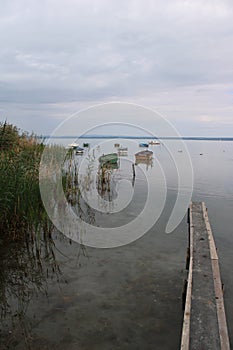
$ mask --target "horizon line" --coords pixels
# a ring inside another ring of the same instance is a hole
[[[166,140],[164,139],[173,140],[180,140],[178,139],[187,140],[200,140],[227,141],[233,141],[233,136],[231,137],[211,136],[210,137],[206,136],[182,136],[178,137],[172,136],[163,136],[159,137],[147,136],[140,136],[124,135],[118,136],[120,135],[86,135],[76,136],[67,135],[57,136],[41,135],[43,136],[38,136],[38,138],[43,139],[49,139],[47,138],[56,139],[99,139],[103,138],[116,139],[143,139]]]

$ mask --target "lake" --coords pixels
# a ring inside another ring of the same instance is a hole
[[[188,241],[188,228],[186,215],[172,233],[165,233],[166,226],[176,200],[178,179],[176,172],[176,166],[163,143],[149,147],[153,152],[153,162],[135,165],[136,176],[134,180],[132,168],[135,153],[141,150],[138,145],[141,140],[111,140],[90,139],[81,141],[91,143],[89,160],[81,166],[82,162],[89,150],[82,156],[75,156],[74,164],[80,165],[80,178],[87,184],[80,205],[73,204],[73,210],[83,221],[95,226],[111,229],[126,225],[142,215],[141,221],[145,226],[151,219],[151,212],[155,212],[159,219],[148,230],[137,239],[136,228],[129,244],[122,244],[110,249],[85,246],[56,231],[53,235],[53,241],[46,245],[39,270],[32,261],[25,258],[25,251],[20,256],[13,246],[3,254],[1,292],[9,306],[6,314],[2,318],[0,330],[0,349],[7,349],[65,349],[93,350],[122,349],[179,349],[183,318],[182,301],[182,290],[186,273],[185,266]],[[192,201],[204,201],[208,209],[209,217],[219,256],[222,281],[225,287],[224,295],[229,335],[233,345],[233,277],[230,271],[233,264],[232,248],[233,244],[232,224],[233,202],[233,141],[190,141],[185,141],[191,157],[194,177]],[[116,152],[114,145],[117,141],[128,148],[128,157],[121,157],[119,167],[112,169],[109,176],[111,189],[99,186],[95,177],[98,170],[98,157],[104,153]],[[142,211],[146,205],[148,181],[153,192],[153,203],[147,212]],[[185,151],[172,142],[173,151],[181,160]],[[186,174],[186,165],[181,162],[181,171]],[[89,205],[85,207],[85,200],[90,200]],[[17,269],[19,261],[22,269]],[[190,190],[184,187],[183,192]]]

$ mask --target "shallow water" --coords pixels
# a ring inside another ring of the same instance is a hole
[[[165,234],[165,228],[176,199],[178,180],[175,167],[164,145],[150,147],[154,152],[153,166],[144,164],[136,167],[136,177],[134,183],[130,159],[134,160],[134,152],[139,151],[138,142],[124,140],[124,145],[129,146],[129,160],[122,158],[119,169],[113,170],[114,178],[112,186],[116,186],[116,192],[126,198],[130,197],[131,201],[124,209],[114,214],[108,213],[115,208],[112,202],[115,193],[109,202],[107,198],[107,208],[105,213],[101,213],[97,210],[92,210],[94,225],[112,228],[128,223],[140,214],[145,205],[147,190],[147,179],[149,178],[157,195],[155,199],[155,209],[161,199],[160,192],[165,173],[167,192],[165,206],[160,217],[154,226],[139,239],[125,246],[109,249],[99,249],[81,246],[77,243],[72,242],[59,233],[54,233],[54,253],[62,274],[51,272],[33,282],[25,292],[31,300],[25,303],[24,311],[21,318],[13,317],[15,324],[13,328],[9,317],[2,320],[0,348],[5,349],[24,349],[29,346],[33,349],[166,349],[179,349],[182,324],[182,295],[183,281],[186,276],[185,265],[188,234],[186,216],[172,234]],[[232,225],[233,193],[232,179],[233,171],[233,142],[185,141],[191,156],[194,173],[194,186],[192,200],[205,202],[208,208],[209,216],[219,255],[222,278],[225,286],[225,302],[229,334],[233,344],[233,308],[232,304],[233,286],[233,278],[230,272],[233,261],[231,250],[233,245]],[[96,160],[103,151],[114,151],[114,141],[110,140],[95,151]],[[11,308],[18,311],[17,292],[14,288],[14,296],[9,297]],[[3,286],[8,289],[8,295],[13,291],[12,286]],[[89,191],[96,192],[96,182]],[[182,153],[175,149],[181,158]],[[122,179],[120,187],[116,185]],[[76,162],[82,161],[80,156]]]

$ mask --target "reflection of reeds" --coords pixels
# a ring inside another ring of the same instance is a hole
[[[63,166],[62,179],[63,188],[67,201],[71,206],[81,220],[90,223],[95,223],[95,213],[88,203],[85,198],[85,194],[90,191],[93,180],[94,170],[95,154],[88,153],[86,157],[87,166],[85,169],[85,175],[81,176],[79,173],[79,168],[73,151],[66,155]],[[81,233],[82,227],[80,227],[80,235]]]
[[[97,186],[99,194],[106,200],[111,201],[114,199],[115,195],[115,187],[114,174],[114,170],[118,169],[119,167],[118,163],[114,164],[108,163],[102,164],[104,165],[99,166],[98,175],[98,181]]]
[[[1,250],[1,254],[0,285],[0,307],[1,317],[3,317],[10,313],[13,316],[21,317],[25,314],[29,301],[36,292],[41,291],[46,292],[45,283],[47,277],[60,276],[60,269],[55,257],[55,247],[52,239],[45,238],[39,241],[29,242],[13,242],[7,246],[7,250],[2,245]]]
[[[38,240],[23,242],[13,242],[5,247],[1,245],[0,252],[1,257],[0,262],[0,313],[1,325],[0,330],[2,339],[0,339],[0,348],[7,349],[13,347],[14,341],[19,341],[23,344],[23,348],[31,350],[31,322],[27,315],[28,308],[31,301],[40,292],[45,298],[47,294],[47,281],[51,279],[58,282],[62,279],[62,275],[59,266],[57,262],[55,253],[56,249],[53,239],[45,235]]]

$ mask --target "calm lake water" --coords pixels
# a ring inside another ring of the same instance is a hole
[[[26,259],[23,252],[20,257],[21,271],[15,261],[14,247],[3,255],[1,288],[5,293],[9,305],[8,314],[2,318],[0,330],[0,349],[7,349],[62,349],[96,350],[119,349],[179,349],[182,326],[182,294],[183,282],[186,275],[185,265],[188,240],[187,216],[171,234],[165,234],[165,228],[176,199],[178,182],[175,165],[163,144],[149,147],[154,153],[152,163],[136,165],[136,177],[133,181],[132,166],[130,160],[134,161],[134,153],[139,151],[138,140],[120,140],[121,145],[129,148],[129,156],[121,158],[119,168],[112,171],[112,191],[98,190],[94,181],[87,191],[89,196],[96,195],[96,191],[108,207],[103,214],[93,209],[88,214],[93,225],[112,228],[127,224],[142,212],[147,198],[147,182],[149,178],[157,196],[154,200],[155,208],[160,198],[160,191],[165,173],[167,191],[165,206],[159,219],[148,232],[139,239],[125,246],[109,249],[99,249],[83,246],[68,239],[58,232],[53,234],[53,242],[44,256],[40,275],[34,265]],[[233,277],[231,273],[233,262],[232,248],[233,244],[232,224],[233,202],[233,142],[205,141],[186,141],[192,162],[194,175],[193,201],[204,201],[208,209],[209,216],[219,256],[222,280],[225,286],[224,296],[230,340],[233,345]],[[115,151],[114,140],[102,140],[105,143],[89,153],[94,157],[92,170],[95,174],[99,155]],[[124,199],[130,197],[130,203],[122,210],[113,214],[109,213],[114,207],[114,200],[120,195]],[[182,149],[178,148],[173,150],[182,157]],[[102,141],[87,140],[93,146]],[[78,155],[75,161],[79,164],[83,157]],[[56,265],[51,265],[51,258],[56,258]],[[85,177],[86,168],[79,174]],[[74,207],[78,214],[79,208]]]

